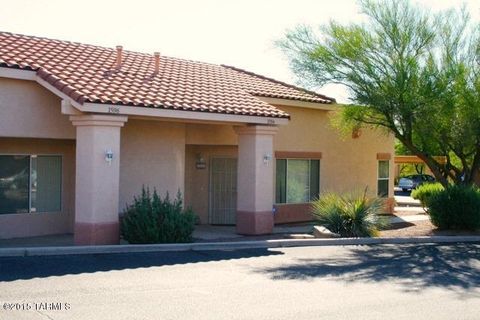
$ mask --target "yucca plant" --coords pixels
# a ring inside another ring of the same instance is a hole
[[[384,212],[384,199],[377,197],[371,197],[367,196],[367,190],[360,192],[356,191],[344,194],[328,193],[324,194],[317,200],[313,201],[312,214],[317,221],[332,232],[340,234],[343,237],[370,237],[377,236],[379,230],[388,227],[388,219],[380,215]]]

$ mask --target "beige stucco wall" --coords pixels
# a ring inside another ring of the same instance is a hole
[[[189,206],[191,206],[193,210],[200,218],[200,223],[204,224],[208,223],[209,197],[210,162],[213,157],[224,157],[228,158],[233,157],[237,158],[238,150],[238,146],[219,146],[197,145],[186,145],[185,164],[185,203]],[[198,154],[205,159],[207,165],[205,169],[197,169],[195,164]]]
[[[377,190],[378,153],[390,153],[392,157],[390,161],[390,197],[393,197],[394,153],[394,141],[392,136],[380,131],[363,129],[359,138],[354,139],[350,136],[344,136],[331,126],[330,117],[333,112],[304,108],[278,106],[291,115],[291,120],[288,125],[280,126],[278,132],[274,137],[274,151],[322,152],[320,171],[320,192],[332,191],[337,192],[351,191],[355,189],[364,189],[367,185],[371,194],[376,194]],[[187,124],[187,145],[186,149],[185,188],[185,200],[200,217],[202,223],[208,223],[208,211],[209,161],[212,156],[238,156],[238,139],[235,135],[232,126],[224,126],[207,124],[203,125],[195,125]],[[199,152],[207,161],[207,169],[195,169],[195,159]],[[298,216],[305,218],[301,211]]]
[[[34,213],[12,214],[4,214],[0,215],[0,238],[9,238],[69,233],[73,232],[75,188],[75,141],[71,140],[29,139],[0,138],[0,154],[21,154],[60,155],[63,157],[62,162],[62,212]]]
[[[121,131],[120,181],[119,211],[124,211],[126,203],[131,203],[134,196],[140,194],[143,185],[150,188],[152,192],[154,187],[162,198],[167,191],[174,197],[179,189],[183,193],[184,189],[185,153],[185,124],[172,122],[153,121],[129,119]]]
[[[173,197],[178,190],[184,192],[186,204],[191,205],[203,223],[208,223],[208,204],[209,162],[212,156],[238,156],[238,138],[231,124],[202,124],[143,120],[130,118],[121,130],[119,210],[123,210],[141,190],[143,185],[155,188],[162,196],[168,191]],[[74,196],[75,128],[66,115],[61,114],[60,99],[33,81],[17,80],[0,78],[0,152],[47,153],[53,152],[64,154],[63,213],[11,215],[0,216],[0,224],[9,228],[0,228],[0,237],[71,232],[74,218]],[[376,193],[377,179],[377,153],[392,153],[390,196],[393,196],[394,151],[393,138],[382,133],[364,129],[360,138],[342,137],[330,124],[328,112],[312,109],[278,106],[292,116],[288,125],[280,126],[274,140],[274,151],[322,152],[320,191],[344,191],[368,186],[372,193]],[[207,170],[195,169],[196,154],[200,151],[207,161]],[[29,139],[10,139],[5,137],[16,137]],[[38,138],[60,139],[64,140],[51,140]]]
[[[377,194],[377,174],[378,166],[377,153],[391,153],[390,168],[390,192],[389,197],[393,197],[394,155],[394,137],[379,130],[362,129],[360,137],[355,139],[350,136],[344,136],[336,129],[332,127],[330,120],[332,112],[303,108],[280,106],[278,107],[292,115],[289,125],[281,126],[274,140],[274,147],[276,151],[323,152],[320,167],[320,192],[330,191],[343,192],[357,188],[364,189],[367,185],[371,192]]]
[[[75,139],[75,129],[71,124],[67,116],[61,114],[61,100],[53,94],[33,81],[19,80],[9,79],[0,77],[0,137],[24,137],[41,138],[64,139]]]
[[[227,125],[195,124],[190,123],[186,125],[186,144],[193,145],[238,145],[238,136],[234,131],[232,125]]]
[[[7,238],[67,233],[73,233],[75,185],[75,136],[75,129],[71,124],[67,116],[61,114],[61,100],[53,94],[36,83],[32,81],[8,79],[0,77],[0,154],[58,154],[63,156],[62,189],[62,212],[18,214],[10,214],[0,215],[0,238]]]

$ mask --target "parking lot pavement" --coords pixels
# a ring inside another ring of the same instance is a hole
[[[480,309],[480,243],[447,245],[386,245],[364,246],[308,247],[295,248],[142,253],[0,258],[0,319],[295,319],[477,319]]]

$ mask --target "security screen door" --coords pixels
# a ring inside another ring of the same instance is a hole
[[[209,224],[228,225],[234,225],[236,221],[235,219],[236,213],[237,183],[237,159],[233,158],[212,158],[210,169],[210,185],[209,208]]]

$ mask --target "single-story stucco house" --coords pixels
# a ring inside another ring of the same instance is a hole
[[[74,233],[75,244],[111,244],[119,242],[119,214],[146,185],[162,194],[182,192],[187,206],[191,206],[202,224],[236,225],[239,234],[269,234],[275,224],[310,220],[308,203],[325,191],[346,191],[367,186],[370,191],[392,200],[394,139],[388,134],[364,129],[346,138],[330,125],[330,115],[340,108],[334,99],[237,68],[123,50],[120,46],[114,49],[72,42],[0,32],[0,238],[9,238]]]

